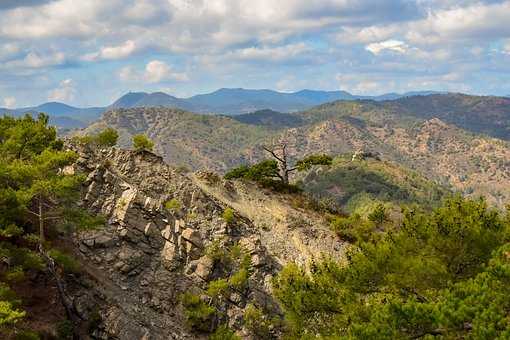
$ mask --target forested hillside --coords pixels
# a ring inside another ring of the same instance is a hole
[[[121,133],[120,144],[126,147],[130,146],[130,137],[137,133],[146,133],[155,141],[157,151],[169,162],[184,165],[194,169],[211,169],[223,172],[234,166],[263,159],[266,155],[261,146],[284,140],[288,145],[290,158],[297,159],[311,153],[327,153],[334,156],[359,151],[379,153],[383,160],[399,163],[416,171],[427,179],[453,188],[473,197],[484,195],[491,204],[503,207],[510,197],[510,192],[504,189],[510,184],[510,145],[508,141],[473,132],[483,132],[466,125],[468,121],[458,117],[469,116],[472,121],[479,120],[483,126],[494,128],[492,135],[498,135],[505,127],[507,106],[502,98],[447,94],[441,95],[417,96],[384,102],[366,101],[340,101],[319,106],[309,110],[293,114],[283,114],[271,111],[261,111],[232,118],[223,116],[205,116],[178,110],[159,108],[146,108],[109,111],[102,119],[85,130],[89,132],[99,131],[107,126],[115,127]],[[430,103],[430,111],[426,114],[427,103]],[[488,115],[483,114],[485,107]]]
[[[510,336],[508,319],[510,276],[510,211],[489,206],[483,198],[468,199],[406,167],[380,158],[378,153],[363,152],[335,157],[301,150],[305,157],[297,158],[296,149],[284,144],[266,148],[265,154],[227,172],[224,178],[208,170],[188,174],[183,168],[166,164],[153,150],[154,144],[143,132],[152,123],[150,115],[124,121],[124,132],[109,128],[65,141],[59,140],[43,114],[37,119],[4,117],[0,122],[0,198],[1,202],[0,333],[6,339],[104,339],[116,338],[243,339],[307,339],[312,338],[385,339],[447,338],[502,339]],[[223,133],[217,124],[226,122],[245,130],[247,126],[224,117],[205,118],[181,111],[171,111],[172,123],[212,128]],[[132,151],[114,147],[120,137],[132,136]],[[365,132],[344,121],[354,136]],[[269,133],[263,129],[247,138],[260,138]]]

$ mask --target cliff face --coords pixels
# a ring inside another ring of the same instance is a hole
[[[103,214],[107,220],[106,228],[79,233],[75,236],[76,250],[86,276],[83,288],[73,292],[78,310],[88,319],[96,319],[93,332],[95,339],[182,339],[203,337],[187,326],[181,301],[182,293],[192,292],[208,303],[212,303],[206,292],[211,281],[228,278],[227,264],[212,253],[211,249],[218,251],[237,248],[249,255],[248,277],[242,288],[228,292],[220,302],[216,301],[215,306],[219,312],[211,324],[225,324],[245,338],[249,336],[243,324],[243,315],[247,305],[252,304],[278,316],[279,310],[271,295],[271,279],[284,263],[295,262],[306,263],[324,253],[337,258],[342,256],[344,246],[327,227],[320,216],[301,208],[292,206],[284,196],[271,195],[247,184],[226,182],[210,172],[186,176],[164,163],[160,157],[148,152],[135,152],[116,149],[95,150],[78,150],[80,158],[73,168],[65,171],[84,171],[88,176],[84,186],[82,204],[90,211]],[[226,208],[233,212],[233,218],[226,218]],[[275,329],[272,336],[279,335]]]

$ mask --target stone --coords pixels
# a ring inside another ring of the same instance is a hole
[[[252,265],[255,267],[261,267],[267,264],[266,258],[262,255],[257,253],[257,254],[252,255],[251,261],[252,259]]]
[[[111,247],[115,245],[116,241],[113,235],[109,234],[104,234],[104,233],[97,236],[93,239],[94,243],[94,248],[107,248]]]
[[[190,244],[188,249],[192,247],[202,248],[203,247],[202,242],[202,238],[199,231],[190,228],[186,228],[181,234],[181,237]]]
[[[208,256],[204,256],[197,260],[195,274],[201,278],[205,280],[207,280],[209,277],[212,271],[213,267],[214,264],[212,259]]]

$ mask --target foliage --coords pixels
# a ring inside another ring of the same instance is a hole
[[[233,209],[228,207],[228,208],[225,209],[222,214],[222,218],[224,219],[227,224],[232,224],[234,220],[234,211]]]
[[[367,216],[368,220],[369,220],[377,224],[377,225],[381,225],[383,223],[388,220],[387,212],[385,206],[380,203],[375,206],[375,207],[371,213]]]
[[[260,185],[278,192],[286,192],[290,193],[299,192],[299,188],[293,185],[283,183],[279,176],[278,165],[277,161],[273,160],[265,160],[251,166],[242,165],[232,169],[225,174],[224,178],[228,180],[237,179],[244,179],[256,182]]]
[[[14,323],[24,317],[23,305],[20,301],[6,295],[8,285],[25,280],[25,272],[44,270],[46,263],[41,256],[41,251],[54,258],[55,262],[66,270],[76,270],[76,264],[57,249],[47,252],[55,236],[62,235],[61,231],[71,231],[81,227],[87,227],[100,222],[98,218],[91,216],[77,206],[80,186],[85,177],[80,174],[67,174],[61,170],[77,160],[77,154],[71,151],[63,150],[63,142],[58,139],[55,128],[48,125],[48,116],[40,114],[36,119],[29,115],[18,118],[6,116],[0,117],[0,256],[7,265],[0,267],[0,299],[2,324]]]
[[[258,308],[254,304],[250,304],[245,308],[244,319],[245,325],[248,330],[257,337],[262,339],[266,339],[271,338],[271,321],[267,319],[266,315]]]
[[[206,254],[213,262],[213,270],[217,279],[209,281],[204,295],[200,296],[190,293],[184,294],[182,299],[186,317],[190,326],[196,331],[210,332],[216,329],[218,320],[220,320],[222,315],[219,311],[225,309],[224,303],[231,303],[230,296],[234,293],[244,295],[251,272],[251,256],[243,248],[236,244],[228,246],[223,245],[219,240],[211,244],[206,250]],[[218,334],[224,334],[221,326],[217,330]]]
[[[209,340],[240,340],[242,339],[238,336],[231,330],[225,325],[222,325],[217,328],[215,332],[209,336]]]
[[[75,273],[79,272],[80,267],[78,261],[72,257],[73,256],[68,255],[57,249],[52,249],[48,251],[48,253],[55,262],[62,267],[65,271]]]
[[[139,135],[134,135],[132,139],[134,149],[138,151],[144,150],[148,151],[152,151],[154,144],[148,137],[142,134],[137,134]]]
[[[0,327],[8,325],[11,325],[16,323],[25,317],[26,313],[25,312],[15,308],[12,303],[11,303],[7,301],[0,301]]]
[[[107,128],[97,134],[96,139],[97,144],[100,146],[111,147],[116,145],[118,140],[119,136],[118,132],[115,129],[111,128]]]
[[[510,333],[510,325],[508,321],[510,276],[509,219],[498,212],[489,208],[483,200],[466,200],[454,196],[432,212],[424,212],[416,208],[405,211],[404,219],[398,228],[393,228],[385,234],[380,236],[377,242],[360,240],[349,252],[347,266],[328,259],[315,263],[309,272],[294,264],[286,266],[274,281],[273,286],[275,295],[284,309],[288,336],[292,338],[305,338],[311,334],[321,337],[367,339],[415,338],[438,335],[448,338],[506,338]]]
[[[426,208],[433,208],[449,193],[448,189],[443,187],[404,167],[388,162],[372,160],[371,159],[353,163],[348,156],[339,156],[334,159],[330,167],[321,171],[308,171],[303,177],[298,177],[301,181],[303,190],[318,199],[331,198],[347,213],[358,213],[364,217],[374,209],[375,205],[382,203],[387,207],[392,206],[398,207],[401,205],[418,204]]]
[[[74,328],[72,322],[68,320],[63,320],[57,324],[56,330],[57,330],[58,339],[64,340],[69,339],[73,339],[73,334]]]
[[[328,165],[328,166],[332,164],[333,159],[331,156],[324,154],[315,154],[317,155],[312,155],[308,156],[303,159],[299,160],[296,164],[298,171],[303,171],[308,170],[314,165]]]
[[[109,127],[96,134],[78,135],[73,137],[72,140],[76,143],[82,146],[94,147],[98,146],[99,147],[112,147],[116,145],[119,137],[119,133],[114,129]]]
[[[281,170],[277,160],[272,159],[270,160],[264,160],[251,166],[243,165],[232,169],[225,174],[224,178],[228,180],[235,179],[244,179],[256,182],[265,187],[270,188],[276,191],[281,192],[295,193],[300,191],[298,187],[290,184],[284,181],[284,177],[280,174]],[[287,169],[286,172],[291,172],[295,170],[302,171],[310,169],[314,165],[328,165],[332,164],[332,158],[327,155],[311,155],[296,162],[295,168]]]
[[[214,328],[216,308],[210,306],[200,298],[200,296],[187,292],[182,295],[181,301],[185,309],[185,315],[188,325],[192,328],[198,331],[210,332]]]
[[[28,330],[24,330],[20,332],[15,336],[15,340],[40,340],[41,338],[38,333]]]
[[[176,198],[172,198],[171,200],[167,201],[164,205],[166,209],[172,212],[176,212],[181,209],[182,205],[180,201]]]

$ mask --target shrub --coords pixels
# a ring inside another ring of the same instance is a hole
[[[74,273],[79,272],[80,269],[79,264],[74,258],[64,253],[57,249],[51,249],[48,253],[49,256],[59,265],[67,272],[71,272]]]
[[[144,150],[148,151],[152,151],[154,144],[148,137],[142,134],[137,134],[139,135],[134,135],[132,139],[134,149],[138,151]]]
[[[119,136],[118,132],[115,129],[111,128],[106,128],[106,129],[102,131],[98,134],[95,137],[96,142],[99,146],[108,147],[116,146]]]
[[[41,338],[38,333],[28,330],[23,330],[15,336],[15,340],[40,340]]]
[[[303,171],[308,170],[314,165],[331,165],[334,159],[330,156],[325,154],[318,154],[316,155],[311,155],[303,159],[298,161],[296,164],[298,171]]]
[[[379,203],[367,217],[369,220],[377,224],[377,225],[381,225],[383,223],[388,220],[387,213],[385,206],[383,204]]]
[[[227,224],[232,224],[234,220],[234,210],[231,208],[229,207],[225,209],[222,214],[222,218],[224,219]]]
[[[209,340],[240,340],[242,339],[238,336],[231,330],[225,325],[222,325],[217,328],[215,332],[209,336]]]
[[[249,304],[245,309],[244,318],[245,325],[248,330],[255,336],[262,339],[267,339],[271,338],[270,330],[271,322],[267,320],[263,312],[255,306],[253,304]]]
[[[164,205],[166,209],[172,212],[176,212],[181,209],[182,205],[180,201],[178,199],[174,198],[170,199],[172,200],[167,201]]]
[[[225,296],[229,289],[229,286],[227,280],[223,279],[217,279],[219,280],[214,280],[209,282],[208,286],[207,293],[210,297],[215,298],[222,296]]]
[[[210,306],[202,300],[201,300],[200,296],[187,292],[182,295],[181,299],[183,306],[185,310],[185,315],[188,326],[197,331],[202,331],[209,332],[214,329],[214,325],[216,317],[216,310],[214,307]]]
[[[62,340],[69,339],[73,339],[74,326],[70,320],[64,320],[60,322],[59,322],[56,327],[58,339]]]

